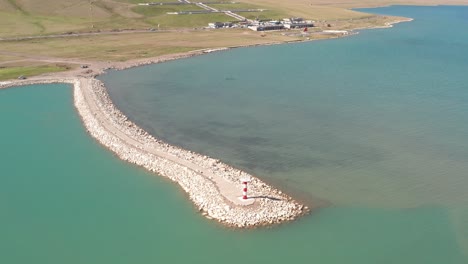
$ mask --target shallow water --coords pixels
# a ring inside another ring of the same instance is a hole
[[[213,156],[252,172],[306,199],[316,197],[330,201],[332,205],[298,221],[270,229],[239,231],[226,229],[200,216],[177,185],[119,160],[87,135],[73,107],[71,88],[66,85],[37,85],[0,91],[0,250],[0,263],[177,263],[238,263],[242,261],[280,263],[468,263],[468,252],[467,159],[467,126],[466,122],[468,91],[466,83],[467,43],[465,7],[390,7],[372,11],[415,17],[414,23],[400,24],[393,29],[366,31],[357,36],[345,39],[269,47],[241,49],[109,74],[104,77],[113,98],[121,109],[145,128],[168,141]],[[438,32],[439,26],[452,29]]]
[[[448,212],[456,234],[465,236],[468,225],[465,213],[468,207],[468,123],[466,118],[468,114],[468,51],[468,7],[427,7],[396,6],[369,10],[376,13],[413,17],[414,22],[397,24],[393,29],[369,30],[348,38],[315,42],[239,49],[156,65],[109,73],[103,77],[117,106],[132,119],[149,131],[168,142],[218,158],[254,174],[310,202],[317,198],[325,200],[338,207],[359,207],[393,209],[439,208]],[[460,242],[467,252],[466,242]]]
[[[415,22],[400,24],[395,28],[366,31],[357,36],[344,39],[236,50],[108,74],[102,78],[108,84],[112,98],[127,115],[154,134],[172,143],[219,158],[293,190],[309,193],[337,204],[354,205],[410,207],[425,205],[462,205],[468,203],[468,176],[468,123],[466,119],[468,112],[468,53],[466,49],[468,42],[468,20],[462,15],[468,11],[468,7],[394,7],[375,10],[415,18]]]
[[[350,207],[331,207],[292,223],[275,228],[244,231],[226,229],[200,216],[182,192],[172,183],[119,160],[87,135],[72,105],[72,94],[69,85],[36,85],[0,91],[0,118],[2,125],[0,140],[1,151],[0,198],[0,263],[26,264],[31,263],[49,264],[74,263],[237,263],[241,260],[276,263],[294,262],[347,263],[385,263],[402,262],[423,263],[463,263],[464,259],[457,248],[449,213],[446,209],[434,207],[407,209],[393,209]]]

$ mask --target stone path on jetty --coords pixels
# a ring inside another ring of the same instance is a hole
[[[255,198],[251,198],[246,200],[240,199],[242,195],[242,190],[239,186],[239,184],[232,183],[208,170],[196,164],[186,160],[159,150],[147,146],[142,142],[138,141],[134,138],[131,137],[114,126],[106,120],[103,116],[95,115],[103,127],[117,137],[122,139],[128,144],[130,144],[145,151],[188,168],[197,173],[200,174],[214,182],[223,196],[231,202],[237,205],[249,205],[254,203]],[[95,99],[93,97],[93,93],[85,87],[92,87],[92,79],[82,79],[82,91],[85,99],[91,111],[95,113],[100,111]]]

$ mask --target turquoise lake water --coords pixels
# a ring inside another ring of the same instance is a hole
[[[414,17],[415,21],[398,25],[391,29],[368,30],[350,38],[306,43],[241,49],[111,73],[102,77],[118,107],[144,128],[167,141],[217,158],[253,173],[310,203],[319,199],[328,202],[329,206],[295,222],[273,228],[244,231],[226,229],[200,216],[177,185],[119,160],[87,135],[73,107],[71,88],[66,85],[37,85],[14,89],[0,90],[0,161],[0,263],[240,263],[266,263],[468,263],[468,13],[468,7],[407,7],[396,6],[368,10],[375,13]]]

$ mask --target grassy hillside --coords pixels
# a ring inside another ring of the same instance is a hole
[[[121,29],[141,29],[153,27],[159,24],[167,28],[187,28],[205,26],[208,22],[223,21],[229,21],[233,18],[226,17],[222,14],[210,15],[194,15],[190,16],[176,15],[167,15],[166,12],[174,12],[178,9],[183,10],[189,7],[199,9],[194,6],[174,6],[140,7],[136,5],[146,0],[12,0],[0,0],[0,36],[18,36],[59,33],[70,31],[87,31]],[[242,0],[238,7],[248,7],[269,9],[265,12],[248,14],[241,14],[253,18],[257,17],[262,18],[296,16],[316,20],[356,19],[370,16],[369,15],[347,9],[351,7],[372,6],[394,4],[435,4],[439,3],[448,4],[467,4],[466,0],[353,0]],[[163,2],[176,0],[157,0]]]
[[[70,31],[81,31],[101,29],[125,28],[144,27],[148,25],[140,20],[143,16],[132,11],[132,5],[124,3],[108,0],[88,1],[90,0],[71,0],[67,1],[57,0],[46,0],[42,1],[30,0],[0,0],[0,32],[0,36],[21,36],[35,34],[43,34],[60,33]]]
[[[165,28],[188,28],[206,26],[208,22],[225,21],[231,21],[234,19],[221,14],[193,15],[169,15],[165,13],[187,10],[196,10],[201,9],[194,5],[172,6],[138,6],[137,4],[145,0],[56,0],[0,0],[0,36],[19,36],[60,33],[72,31],[87,31],[121,29],[141,29],[154,27],[158,25]],[[248,7],[269,9],[265,12],[248,14],[241,14],[253,18],[257,17],[261,18],[297,16],[313,19],[355,18],[365,16],[361,13],[327,6],[310,6],[310,1],[302,0],[291,0],[287,1],[273,0],[247,0],[240,4],[234,4],[231,8],[241,8]],[[222,5],[224,10],[229,5]],[[172,0],[160,0],[163,2]]]

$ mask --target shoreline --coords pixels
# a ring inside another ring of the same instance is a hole
[[[113,69],[118,71],[142,66],[166,62],[169,61],[187,58],[203,55],[215,52],[227,51],[232,49],[267,46],[309,42],[318,41],[324,41],[328,40],[349,37],[360,33],[356,30],[367,30],[387,28],[392,28],[396,24],[414,21],[414,18],[405,18],[385,23],[383,26],[377,26],[357,28],[346,30],[349,34],[343,34],[337,33],[328,38],[322,39],[310,39],[306,38],[295,40],[270,42],[268,43],[251,44],[213,48],[208,48],[190,51],[182,53],[170,54],[151,58],[137,59],[124,62],[118,62],[97,72],[98,73],[92,77],[97,77],[98,75],[105,74],[105,70]]]
[[[177,183],[188,195],[190,199],[198,209],[206,218],[215,220],[227,226],[242,228],[248,228],[273,225],[293,220],[310,212],[311,209],[257,178],[220,161],[216,159],[174,146],[157,139],[136,125],[115,107],[111,100],[103,83],[95,78],[109,69],[122,70],[130,68],[176,60],[236,48],[286,44],[310,41],[315,39],[303,39],[303,40],[246,45],[198,50],[149,58],[133,60],[120,63],[91,62],[89,67],[86,71],[82,69],[43,75],[24,80],[0,81],[0,89],[18,86],[37,84],[63,83],[72,84],[74,105],[87,132],[102,145],[110,150],[123,160],[145,168],[149,171],[168,178]],[[251,178],[248,189],[250,198],[246,200],[240,199],[242,195],[242,185],[240,181],[244,178]],[[387,28],[397,23],[412,21],[409,17],[409,20],[398,20],[382,27]],[[350,35],[340,35],[331,38],[345,37]]]
[[[385,25],[383,26],[377,26],[370,28],[356,28],[359,29],[378,29],[387,28],[391,28],[395,25],[401,23],[414,21],[414,19],[412,18],[408,18],[404,19],[396,20],[394,21],[385,23]]]

